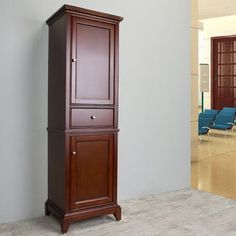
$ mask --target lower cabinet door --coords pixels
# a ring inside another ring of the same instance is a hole
[[[70,149],[71,153],[70,160],[70,196],[71,210],[75,209],[99,205],[108,203],[113,201],[114,168],[114,134],[109,134],[107,135],[87,135],[75,136],[71,137],[71,142]]]

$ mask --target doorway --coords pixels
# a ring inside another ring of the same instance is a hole
[[[198,35],[198,60],[199,64],[206,64],[210,66],[208,85],[209,90],[204,91],[204,110],[210,109],[221,110],[226,107],[236,108],[236,32],[235,28],[236,20],[236,15],[203,19],[200,21]],[[208,192],[236,200],[236,186],[235,182],[236,178],[236,126],[232,126],[232,129],[227,132],[209,127],[210,131],[206,135],[198,136],[199,141],[196,145],[196,157],[192,163],[192,188],[199,190]],[[201,86],[199,86],[198,95],[198,112],[202,112],[201,92],[202,92]],[[199,85],[201,81],[201,73],[199,73]]]

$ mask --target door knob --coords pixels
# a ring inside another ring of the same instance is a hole
[[[89,117],[92,119],[96,119],[96,116],[92,115],[94,116]]]
[[[72,154],[74,156],[76,156],[77,152],[76,154],[76,151],[73,151]]]
[[[74,58],[73,57],[72,62],[77,62],[77,60],[78,59]]]

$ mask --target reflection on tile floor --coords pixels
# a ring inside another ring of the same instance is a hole
[[[198,161],[192,163],[192,188],[217,194],[225,197],[232,198],[236,200],[236,127],[233,132],[229,132],[225,138],[223,131],[217,131],[213,130],[211,131],[209,139],[205,136],[203,137],[201,142],[198,145]]]

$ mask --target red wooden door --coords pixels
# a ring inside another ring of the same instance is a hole
[[[114,137],[111,133],[106,135],[89,135],[75,136],[71,138],[71,179],[71,197],[70,195],[71,203],[71,209],[75,209],[85,207],[104,204],[113,201],[114,171]]]
[[[236,107],[236,36],[227,36],[225,37],[216,37],[212,38],[212,97],[211,95],[212,103],[212,109],[221,109],[224,107]]]
[[[74,104],[99,104],[103,105],[107,104],[114,105],[114,83],[115,75],[114,71],[115,61],[115,26],[112,24],[76,17],[74,17],[72,23],[72,73],[71,96],[71,102]]]

